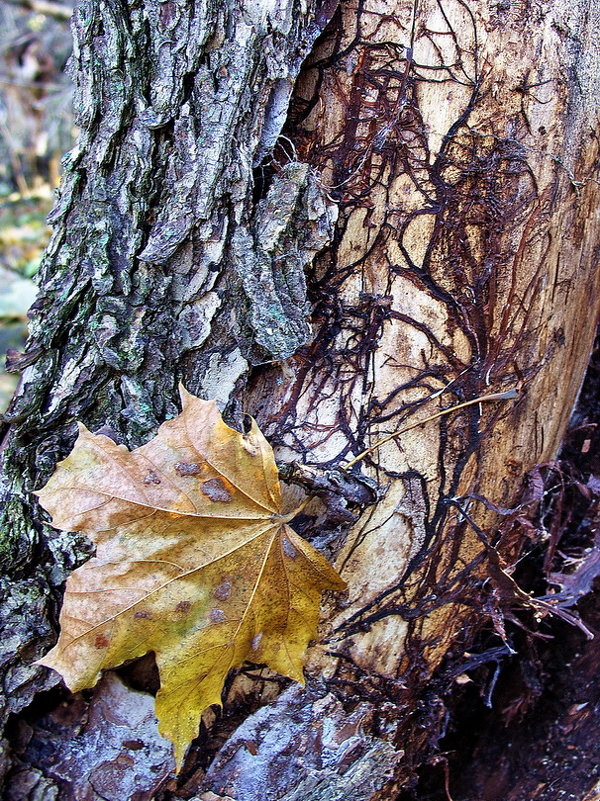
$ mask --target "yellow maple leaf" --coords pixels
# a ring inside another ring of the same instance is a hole
[[[247,661],[266,664],[275,671],[303,683],[303,662],[308,641],[316,635],[321,591],[347,586],[325,558],[291,529],[281,509],[281,491],[272,449],[253,420],[250,432],[242,434],[225,425],[214,401],[202,401],[181,388],[182,414],[160,426],[154,440],[131,452],[104,436],[91,434],[82,424],[74,448],[37,496],[59,530],[85,532],[97,546],[96,556],[72,573],[68,581],[60,621],[60,641],[40,663],[57,670],[73,692],[96,684],[102,670],[154,651],[162,683],[155,702],[161,734],[174,742],[178,767],[191,740],[197,735],[200,715],[210,704],[220,704],[223,684],[228,671]]]

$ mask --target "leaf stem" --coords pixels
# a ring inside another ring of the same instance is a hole
[[[447,415],[453,412],[479,403],[513,399],[518,397],[518,390],[513,388],[513,389],[503,392],[480,396],[440,411],[413,423],[398,431],[383,438],[373,445],[365,450],[349,462],[339,468],[346,471],[384,444],[393,439],[419,426]]]
[[[277,522],[283,524],[288,523],[296,517],[308,504],[316,496],[312,495],[308,495],[297,508],[285,515],[273,515],[271,519],[277,520]]]

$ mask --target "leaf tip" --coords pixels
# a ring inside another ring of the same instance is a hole
[[[342,577],[334,567],[335,576],[333,590],[338,591],[344,591],[348,589],[348,582],[344,579]]]
[[[184,386],[183,382],[179,382],[178,387],[179,394],[181,402],[184,408],[189,399],[194,397]]]
[[[54,649],[44,656],[34,661],[31,665],[45,668],[58,674],[65,685],[71,692],[76,692],[81,689],[85,689],[82,687],[76,687],[73,683],[68,681],[67,678],[61,669],[53,662],[51,657]]]
[[[76,421],[77,433],[77,439],[92,438],[96,436],[89,430],[85,424],[80,421]]]
[[[188,411],[192,413],[199,410],[208,410],[209,408],[220,417],[220,412],[218,408],[216,400],[206,400],[199,397],[188,391],[181,381],[178,386],[182,409],[182,413]]]

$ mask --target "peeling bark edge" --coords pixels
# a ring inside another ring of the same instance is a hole
[[[238,801],[256,801],[257,787],[261,787],[262,801],[341,801],[350,797],[354,801],[368,801],[391,780],[404,752],[387,743],[366,734],[373,715],[371,704],[359,704],[349,715],[338,700],[321,685],[314,683],[306,689],[294,687],[287,691],[271,705],[262,708],[237,728],[212,764],[201,787],[202,791],[224,796],[230,795]]]

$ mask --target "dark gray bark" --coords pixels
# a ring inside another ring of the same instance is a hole
[[[40,276],[41,291],[32,311],[27,352],[11,362],[14,370],[23,370],[20,389],[5,417],[0,553],[5,576],[0,590],[4,603],[0,652],[4,716],[29,704],[34,692],[54,684],[57,678],[26,664],[49,647],[55,611],[55,590],[86,551],[81,539],[64,537],[44,526],[28,492],[41,485],[73,442],[76,419],[96,430],[106,425],[118,439],[134,447],[150,437],[162,419],[176,413],[176,386],[182,379],[190,391],[226,399],[238,377],[256,360],[285,357],[308,338],[303,265],[327,238],[330,225],[326,206],[303,166],[282,175],[283,203],[276,202],[277,185],[255,213],[252,205],[253,167],[270,151],[285,120],[288,99],[301,64],[336,4],[283,3],[280,9],[242,3],[151,3],[128,6],[90,1],[80,3],[73,20],[76,121],[81,131],[77,144],[65,157],[63,185],[51,219],[54,230]],[[286,230],[298,202],[303,240],[290,246]],[[294,247],[288,273],[273,270],[269,260]],[[260,265],[261,295],[256,292],[253,266]],[[270,220],[271,203],[279,215]]]

